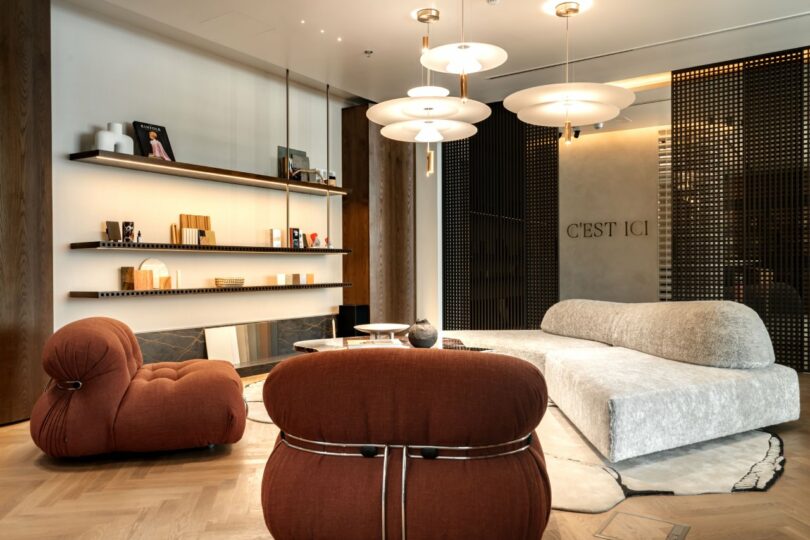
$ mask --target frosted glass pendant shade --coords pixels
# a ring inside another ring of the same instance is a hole
[[[573,125],[578,126],[607,121],[617,117],[620,111],[633,103],[636,95],[631,91],[611,85],[595,83],[561,83],[534,87],[517,92],[504,99],[504,107],[517,114],[520,120],[530,124],[554,127],[563,125],[567,120]]]
[[[503,49],[491,44],[471,42],[446,44],[427,50],[422,54],[420,61],[423,66],[430,70],[444,73],[461,74],[469,74],[493,69],[503,64],[508,58],[507,52]]]
[[[373,106],[367,112],[367,117],[373,122],[385,126],[390,124],[412,120],[450,120],[469,123],[477,123],[490,116],[491,110],[486,104],[473,100],[462,101],[459,97],[436,97],[412,97],[389,100]]]
[[[477,133],[477,128],[473,125],[465,122],[437,119],[439,120],[412,120],[393,123],[382,128],[381,134],[387,138],[404,142],[447,142],[467,138]]]
[[[446,88],[435,86],[421,86],[409,89],[407,93],[409,97],[445,97],[449,95],[450,91]]]

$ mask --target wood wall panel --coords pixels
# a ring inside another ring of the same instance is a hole
[[[344,280],[353,283],[353,287],[344,291],[344,304],[369,304],[371,322],[414,322],[416,310],[415,289],[415,145],[388,140],[379,133],[381,128],[366,119],[367,104],[343,110],[343,163],[344,185],[353,191],[344,199],[343,214],[344,246],[351,247],[352,253],[344,258]]]
[[[27,419],[46,381],[40,362],[43,343],[53,330],[52,252],[50,36],[50,0],[9,0],[3,3],[0,21],[0,424]]]

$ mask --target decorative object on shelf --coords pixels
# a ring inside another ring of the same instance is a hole
[[[307,273],[306,276],[306,284],[314,284],[315,282],[315,274],[313,273]]]
[[[141,263],[139,269],[142,271],[151,271],[153,275],[153,282],[152,289],[161,289],[161,278],[168,277],[170,276],[168,268],[161,260],[154,258],[148,258]]]
[[[337,183],[336,178],[329,178],[327,181],[327,185],[332,186],[337,186]]]
[[[277,152],[279,163],[278,169],[280,177],[295,178],[298,171],[311,169],[309,159],[305,151],[279,146]],[[289,151],[289,162],[287,160]]]
[[[404,332],[410,328],[410,326],[406,324],[392,323],[374,323],[370,324],[355,325],[354,329],[360,332],[366,333],[371,335],[373,339],[394,339],[395,334]]]
[[[228,361],[235,365],[241,364],[241,358],[236,326],[223,326],[225,327],[205,328],[204,330],[207,358],[212,359]]]
[[[120,223],[116,221],[107,221],[105,230],[108,241],[117,242],[121,242],[122,238]]]
[[[301,283],[301,274],[299,273],[293,273],[291,274],[286,274],[285,279],[285,284],[288,285],[300,285]]]
[[[181,272],[179,269],[175,271],[175,282],[174,284],[176,288],[180,289],[181,287]]]
[[[216,245],[216,238],[215,233],[211,228],[211,220],[210,216],[180,214],[180,224],[182,240],[182,244],[189,245],[206,245],[211,246]]]
[[[286,284],[286,274],[282,273],[278,273],[269,277],[269,283],[272,285],[282,285]]]
[[[141,155],[157,159],[168,161],[175,161],[175,159],[165,127],[147,123],[134,121],[133,126],[139,145]]]
[[[180,214],[180,228],[192,228],[202,230],[211,230],[212,228],[210,216]]]
[[[136,239],[136,243],[141,243],[142,241],[142,235],[140,230],[139,229],[137,235]]]
[[[154,278],[151,270],[140,270],[133,267],[121,267],[120,271],[121,285],[121,290],[126,291],[142,291],[154,289]]]
[[[216,244],[216,236],[214,231],[210,230],[200,230],[199,235],[200,245],[215,246]]]
[[[123,221],[123,242],[128,243],[134,243],[135,237],[135,226],[134,222],[130,221]]]
[[[170,244],[181,244],[180,237],[179,229],[177,225],[173,223],[170,228]]]
[[[436,328],[431,325],[427,319],[419,319],[410,327],[408,335],[408,340],[414,348],[430,348],[437,342],[438,336],[438,332]]]
[[[289,228],[288,233],[288,247],[299,248],[303,247],[300,230],[297,228]]]
[[[182,237],[182,244],[187,245],[199,245],[199,229],[188,229],[184,228],[181,229]]]
[[[239,288],[244,286],[245,277],[215,277],[215,284],[217,288]]]
[[[281,229],[274,228],[270,230],[270,240],[271,238],[270,246],[279,248],[283,247],[283,234]]]
[[[172,280],[171,276],[161,276],[159,282],[160,280],[160,284],[159,289],[162,290],[171,290],[172,288]]]
[[[310,245],[312,248],[316,248],[321,246],[321,242],[319,238],[317,233],[311,233],[310,236]]]
[[[538,86],[513,93],[504,100],[503,104],[505,108],[517,114],[520,120],[529,124],[562,128],[560,134],[567,145],[580,134],[577,126],[601,123],[617,117],[621,110],[631,105],[635,99],[635,94],[627,89],[607,84],[570,82],[569,43],[569,19],[584,10],[586,2],[569,1],[556,4],[555,15],[566,20],[565,65],[565,83]]]
[[[125,134],[123,130],[123,124],[111,122],[107,124],[107,129],[98,131],[95,135],[95,143],[96,149],[131,155],[134,154],[134,144],[133,139]]]
[[[463,86],[462,98],[449,97],[449,90],[442,87],[431,85],[429,68],[424,85],[408,90],[408,97],[389,100],[370,107],[366,113],[369,120],[383,126],[381,134],[387,138],[407,142],[445,142],[468,138],[476,133],[477,129],[473,124],[482,121],[491,114],[490,108],[485,104],[466,98],[466,82]],[[427,24],[438,20],[438,9],[424,9],[417,12],[417,20]],[[427,35],[423,39],[423,49],[429,48],[429,39]]]

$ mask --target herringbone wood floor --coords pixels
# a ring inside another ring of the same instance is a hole
[[[140,457],[94,459],[76,463],[57,462],[44,457],[30,440],[27,423],[0,428],[0,538],[7,539],[206,539],[221,538],[236,539],[269,538],[263,522],[259,495],[262,470],[277,432],[274,426],[249,422],[243,441],[231,447]],[[630,498],[611,511],[598,516],[554,511],[545,539],[592,539],[595,531],[617,510],[691,525],[688,539],[810,539],[810,375],[801,377],[803,420],[775,428],[785,442],[787,465],[785,474],[769,492],[683,497],[654,496]]]

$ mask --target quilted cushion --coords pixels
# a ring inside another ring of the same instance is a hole
[[[243,434],[246,419],[241,380],[230,362],[214,360],[190,360],[183,362],[170,362],[147,364],[137,372],[121,405],[115,425],[115,446],[118,451],[152,451],[182,448],[204,447],[210,444],[225,444],[237,442]]]

